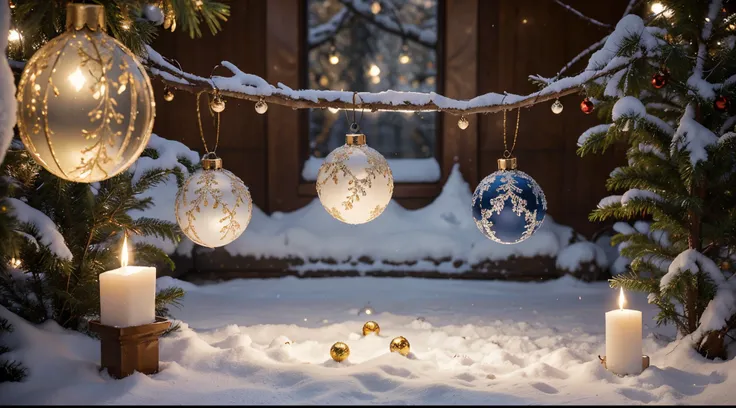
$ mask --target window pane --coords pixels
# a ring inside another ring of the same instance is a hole
[[[312,89],[323,89],[378,92],[388,90],[427,92],[437,91],[437,12],[437,0],[387,0],[371,2],[367,0],[353,2],[358,12],[354,13],[338,0],[307,0],[308,87]],[[435,159],[437,112],[410,113],[386,112],[364,112],[360,125],[361,131],[367,135],[368,144],[389,159],[423,159],[415,161],[398,160],[396,168],[415,165],[417,172],[421,168],[433,170],[426,174],[432,178],[436,168],[436,179],[421,179],[401,180],[401,174],[394,174],[398,181],[436,181],[439,177],[439,167]],[[315,109],[309,111],[309,141],[310,158],[303,172],[304,179],[314,180],[321,160],[334,149],[343,144],[350,122],[343,111],[335,111]],[[400,32],[418,33],[427,45],[404,39]],[[375,19],[384,24],[373,24],[368,19]],[[390,32],[398,27],[399,33]],[[352,120],[352,111],[347,114]],[[360,119],[360,111],[355,116]]]

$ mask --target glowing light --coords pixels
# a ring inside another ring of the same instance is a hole
[[[528,20],[527,19],[523,19],[522,22],[523,24],[527,24],[528,22]]]
[[[432,85],[435,83],[435,78],[434,76],[430,76],[429,78],[428,76],[426,80],[427,84]]]
[[[18,42],[22,40],[22,36],[19,31],[18,31],[14,29],[10,29],[8,33],[8,41],[11,42]]]
[[[329,56],[329,60],[330,64],[335,65],[339,63],[339,58],[337,54],[332,54]]]
[[[374,84],[377,84],[381,82],[381,78],[379,76],[375,76],[371,78],[371,82]]]
[[[371,11],[373,14],[377,14],[380,13],[381,9],[381,5],[380,2],[376,1],[374,1],[371,5]]]
[[[20,259],[12,258],[11,259],[9,263],[12,268],[18,268],[20,267],[22,263]]]
[[[319,80],[319,84],[324,87],[328,85],[329,83],[329,81],[327,77],[323,75],[324,76],[321,76]]]
[[[618,301],[620,310],[623,310],[625,302],[625,296],[624,298],[623,288],[620,288],[619,300]]]
[[[412,61],[411,60],[410,56],[407,54],[401,54],[399,57],[399,62],[402,64],[407,64]]]
[[[710,22],[711,21],[710,18],[706,17],[705,20],[706,22]]]
[[[368,74],[373,77],[378,77],[376,76],[380,75],[381,70],[380,69],[377,65],[373,64],[371,64]]]
[[[84,76],[79,67],[77,67],[77,69],[71,74],[70,74],[68,78],[73,87],[74,87],[75,91],[79,92],[85,84],[86,80],[85,76]]]
[[[127,267],[128,265],[128,255],[127,240],[127,236],[124,236],[124,239],[123,244],[121,250],[121,258],[120,256],[121,262],[121,267]]]
[[[655,15],[662,14],[664,17],[669,18],[673,16],[674,12],[670,9],[666,8],[663,4],[658,2],[654,2],[650,7],[651,12]]]
[[[338,108],[334,108],[330,107],[329,106],[328,111],[334,114],[337,114],[335,113],[339,112],[339,109]]]
[[[128,31],[130,29],[130,25],[129,21],[126,20],[121,23],[121,28],[126,31]]]

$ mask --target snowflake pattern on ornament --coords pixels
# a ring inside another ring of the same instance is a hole
[[[473,214],[476,225],[481,232],[493,241],[505,244],[513,244],[526,240],[542,225],[546,213],[547,205],[546,199],[540,186],[527,174],[518,170],[500,170],[484,178],[474,192],[472,200]]]

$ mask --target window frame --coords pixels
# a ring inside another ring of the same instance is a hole
[[[306,205],[317,195],[315,183],[303,180],[301,173],[305,162],[309,156],[308,111],[276,106],[269,109],[266,128],[267,138],[267,189],[269,208],[273,211],[292,211]],[[438,57],[437,92],[451,98],[471,98],[477,94],[478,36],[478,0],[438,0]],[[306,87],[308,75],[306,38],[307,4],[306,0],[268,0],[267,5],[266,55],[266,79],[273,84],[282,83],[301,89]],[[458,116],[440,113],[437,118],[435,157],[440,166],[441,176],[439,181],[431,183],[395,183],[394,197],[401,204],[410,208],[416,208],[427,204],[440,193],[454,164],[458,162],[465,180],[473,185],[477,184],[478,164],[477,150],[478,140],[478,122],[470,118],[472,124],[464,131],[457,127]]]

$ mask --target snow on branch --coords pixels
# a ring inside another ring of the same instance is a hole
[[[308,37],[307,42],[310,49],[320,46],[331,39],[352,19],[353,15],[347,7],[344,7],[336,13],[325,23],[312,27],[308,31]]]
[[[684,113],[679,123],[679,126],[673,138],[671,149],[673,154],[678,150],[683,149],[688,152],[693,167],[701,161],[706,161],[708,157],[707,147],[718,143],[718,136],[698,122],[696,118],[696,106],[691,102],[686,108]]]
[[[42,212],[15,198],[6,198],[10,208],[9,213],[21,222],[31,224],[35,226],[41,238],[40,243],[45,246],[60,258],[68,260],[72,260],[72,254],[66,245],[64,238],[61,233],[57,230],[55,223]]]
[[[466,100],[456,100],[436,93],[402,92],[390,90],[376,93],[326,90],[294,90],[281,83],[275,86],[258,76],[245,73],[229,62],[224,61],[220,64],[233,73],[230,77],[215,76],[211,79],[184,72],[171,64],[150,46],[146,46],[147,55],[143,62],[153,77],[157,77],[170,87],[194,93],[203,92],[214,92],[215,86],[223,96],[254,101],[263,100],[268,103],[286,106],[296,109],[313,108],[362,109],[372,111],[441,111],[456,115],[490,113],[530,106],[580,91],[583,85],[589,81],[610,74],[632,61],[626,58],[618,58],[598,70],[586,70],[576,76],[563,78],[549,84],[542,89],[529,95],[501,94],[492,92]]]
[[[579,11],[566,4],[559,0],[554,0],[556,3],[569,11],[574,14],[592,24],[605,28],[612,29],[612,26],[609,24],[603,23],[597,20],[587,16]]]
[[[436,48],[437,40],[436,30],[428,29],[423,29],[413,24],[403,24],[399,23],[384,13],[373,14],[371,10],[371,5],[372,1],[364,0],[339,0],[344,6],[357,16],[380,29],[429,48]]]

